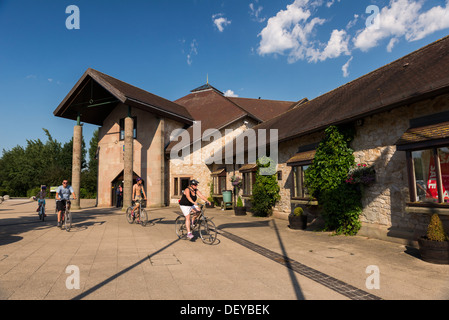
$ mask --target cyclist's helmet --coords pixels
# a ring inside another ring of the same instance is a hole
[[[190,185],[197,185],[200,183],[196,180],[191,180],[190,183]]]
[[[43,186],[42,184],[41,189],[45,190],[47,188],[44,184]]]

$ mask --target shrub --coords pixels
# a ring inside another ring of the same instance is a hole
[[[296,216],[301,216],[303,213],[304,212],[302,207],[296,207],[294,210],[293,215]]]
[[[441,242],[446,241],[448,238],[444,230],[442,222],[438,215],[439,214],[433,214],[430,221],[427,232],[427,237],[429,240]]]
[[[273,160],[267,157],[263,157],[257,160],[258,170],[256,174],[255,182],[253,188],[253,192],[251,197],[252,209],[255,216],[259,216],[264,217],[271,215],[273,207],[280,198],[280,188],[277,181],[276,172],[276,165]],[[270,175],[261,175],[260,172],[263,167],[265,172],[269,169],[272,174]]]
[[[238,196],[238,198],[236,206],[239,207],[243,207],[243,202],[240,196]]]

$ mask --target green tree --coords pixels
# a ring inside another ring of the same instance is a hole
[[[8,194],[12,196],[26,196],[32,194],[40,185],[44,184],[48,186],[55,185],[59,185],[63,179],[70,179],[72,172],[72,140],[63,145],[54,139],[47,129],[43,129],[47,137],[47,141],[44,144],[40,139],[34,140],[27,140],[26,147],[17,146],[8,151],[4,150],[0,162],[0,192],[3,194]],[[82,167],[86,167],[85,157],[86,153],[84,141],[82,143]]]
[[[98,147],[99,131],[98,129],[94,131],[90,144],[88,152],[89,156],[89,161],[87,162],[87,166],[86,170],[82,171],[82,187],[85,197],[90,198],[95,198],[97,193],[98,168],[98,162],[97,155]]]
[[[263,157],[257,160],[258,170],[256,173],[255,181],[251,198],[252,208],[256,216],[260,216],[265,217],[271,215],[273,206],[275,206],[276,202],[280,200],[280,188],[277,181],[276,172],[276,163],[271,159],[267,157]],[[272,175],[260,175],[260,168],[268,168],[272,171]]]

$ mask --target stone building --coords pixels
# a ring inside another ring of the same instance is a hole
[[[357,163],[375,166],[376,182],[364,189],[363,198],[362,228],[359,234],[401,242],[415,239],[424,233],[431,213],[438,212],[446,224],[449,213],[449,74],[449,36],[440,40],[364,76],[284,113],[253,128],[254,129],[278,129],[279,151],[278,178],[281,189],[281,199],[274,209],[274,217],[286,219],[296,206],[307,204],[309,199],[304,183],[304,172],[313,161],[316,148],[324,136],[324,130],[331,125],[352,125],[356,133],[351,145]]]
[[[286,111],[297,103],[286,101],[277,101],[228,97],[208,83],[192,91],[189,95],[172,102],[102,73],[93,69],[88,69],[54,112],[55,116],[75,120],[72,185],[78,195],[80,187],[82,122],[100,126],[98,149],[98,206],[106,207],[115,205],[116,198],[115,191],[118,185],[124,184],[124,207],[131,205],[131,189],[137,178],[142,178],[145,183],[144,189],[149,201],[147,205],[151,207],[159,207],[177,203],[181,195],[181,190],[188,186],[190,180],[194,178],[201,182],[200,191],[209,196],[210,184],[215,176],[211,166],[205,163],[204,159],[223,147],[225,141],[230,140],[247,129]],[[174,156],[173,152],[185,136],[182,157]],[[220,197],[222,188],[226,188],[226,178],[221,185],[216,184],[216,194]],[[79,201],[74,206],[79,207]]]
[[[310,101],[306,99],[295,102],[225,97],[221,92],[207,83],[184,97],[172,102],[137,88],[92,69],[88,70],[54,112],[56,116],[77,120],[74,132],[74,171],[72,184],[79,187],[79,164],[81,122],[100,125],[98,201],[99,206],[111,206],[114,200],[113,191],[116,184],[125,181],[124,207],[129,204],[133,179],[142,176],[151,206],[176,205],[182,190],[192,178],[200,180],[200,191],[207,196],[211,193],[218,199],[222,190],[231,188],[230,178],[235,175],[244,179],[241,194],[249,207],[256,166],[249,159],[248,149],[243,150],[245,162],[237,162],[236,141],[249,132],[269,131],[274,130],[277,135],[278,160],[277,175],[281,191],[281,199],[274,209],[274,217],[285,219],[296,206],[307,203],[309,199],[304,183],[304,172],[313,161],[316,149],[324,134],[324,130],[332,125],[351,125],[356,133],[351,145],[357,162],[374,166],[377,180],[364,190],[361,234],[397,241],[413,240],[423,233],[431,213],[438,212],[446,224],[449,213],[449,48],[449,37],[445,37],[400,59]]]
[[[92,124],[100,126],[98,149],[98,206],[106,207],[114,204],[115,194],[114,190],[117,185],[123,183],[124,187],[123,204],[124,208],[131,205],[131,198],[132,186],[138,177],[142,178],[145,182],[145,191],[149,200],[148,206],[159,207],[167,205],[167,194],[168,186],[165,178],[168,166],[168,161],[164,155],[164,149],[170,142],[170,135],[173,130],[189,127],[193,124],[194,120],[190,114],[184,107],[92,69],[88,69],[54,112],[55,116],[77,120],[74,132],[74,143],[72,184],[76,194],[79,194],[80,156],[82,128],[81,122]]]

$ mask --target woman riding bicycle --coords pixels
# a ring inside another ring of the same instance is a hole
[[[198,205],[197,200],[197,195],[207,203],[210,204],[206,197],[204,197],[198,189],[199,182],[195,180],[191,180],[189,186],[183,191],[183,195],[179,203],[182,212],[186,218],[186,228],[188,233],[187,236],[189,240],[193,238],[191,231],[191,223],[194,223],[195,217],[193,217],[191,222],[191,212],[195,215],[200,212],[201,211]]]

